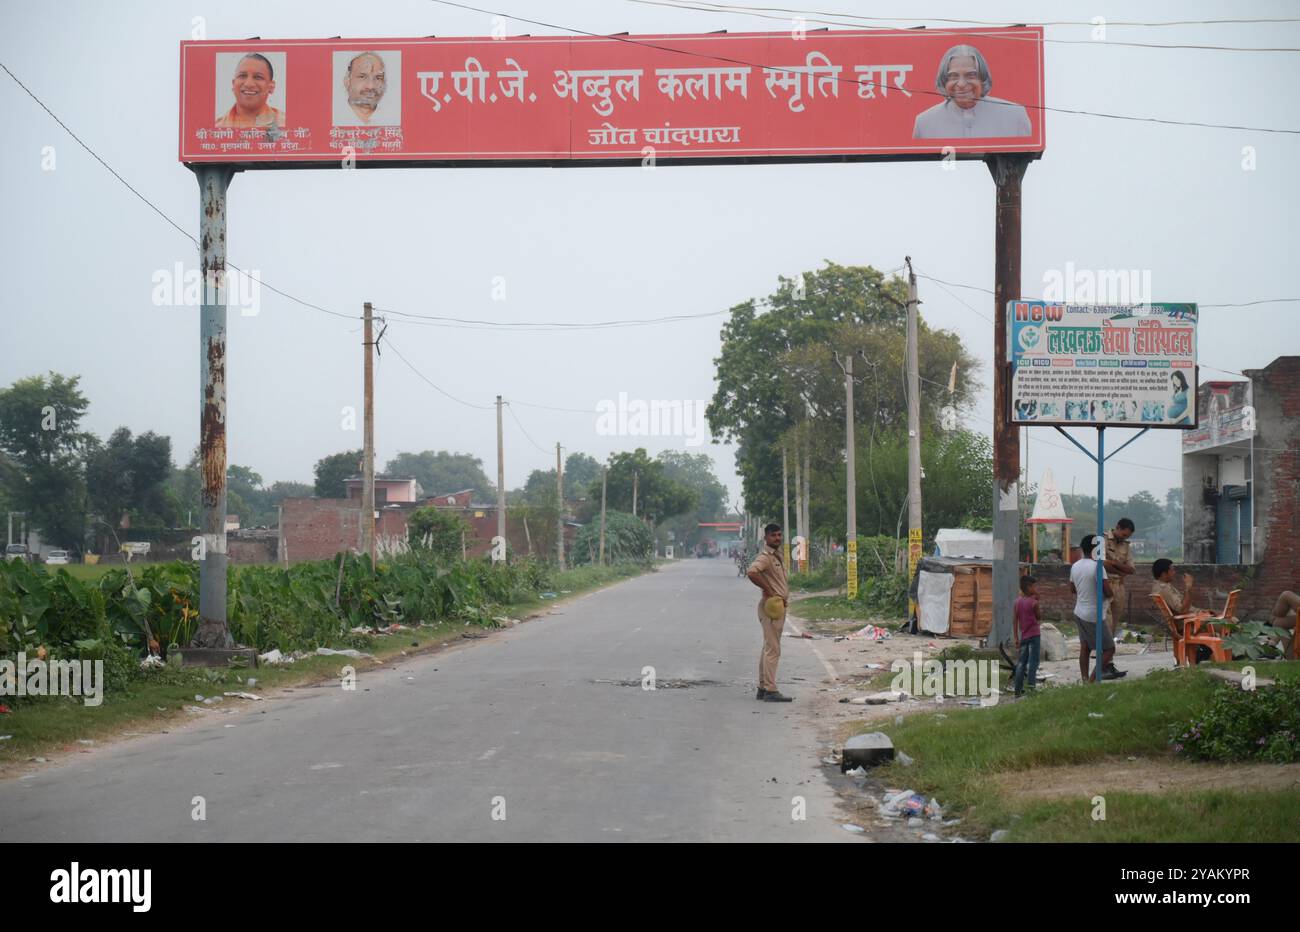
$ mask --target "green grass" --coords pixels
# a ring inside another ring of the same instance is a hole
[[[1300,837],[1300,795],[1290,791],[1253,791],[1247,789],[1194,792],[1173,791],[1163,795],[1106,792],[1106,820],[1092,819],[1093,805],[1089,799],[1037,801],[1020,810],[1010,840],[1044,842],[1213,842],[1217,843],[1296,842]]]
[[[859,601],[852,601],[839,596],[812,596],[791,601],[790,610],[791,614],[812,621],[879,621],[900,622],[902,617],[883,617],[880,612],[872,610]]]
[[[125,692],[106,692],[101,706],[86,706],[80,697],[54,697],[2,701],[13,710],[0,716],[0,734],[13,736],[0,743],[0,768],[70,747],[75,750],[79,740],[101,740],[125,730],[141,730],[196,717],[182,710],[184,705],[196,705],[194,695],[215,696],[227,691],[259,692],[337,678],[342,665],[350,664],[360,673],[375,665],[370,660],[310,655],[286,667],[263,667],[210,672],[194,668],[179,670],[165,669],[134,680]],[[526,598],[508,606],[496,606],[493,614],[518,618],[535,610],[555,605],[579,594],[649,571],[651,567],[636,564],[613,566],[582,566],[553,575],[557,599]],[[468,629],[462,622],[444,621],[387,636],[370,638],[370,645],[358,647],[381,660],[429,649],[459,638]],[[249,705],[250,701],[226,697],[220,706]],[[250,675],[257,680],[251,689],[244,683]]]
[[[96,580],[112,569],[121,568],[123,564],[117,563],[115,564],[97,564],[93,565],[81,564],[71,564],[63,566],[45,566],[46,571],[51,575],[55,575],[59,569],[66,570],[70,575],[79,580],[84,581]],[[132,564],[133,569],[141,564]]]
[[[914,758],[914,766],[890,765],[879,774],[891,786],[905,785],[938,798],[948,811],[960,814],[964,822],[957,831],[970,838],[986,837],[994,829],[1010,828],[1012,840],[1211,840],[1282,833],[1290,840],[1300,840],[1300,818],[1278,823],[1274,816],[1300,813],[1297,794],[1263,791],[1253,806],[1238,795],[1235,805],[1225,805],[1219,794],[1172,790],[1168,795],[1107,793],[1107,823],[1099,827],[1093,823],[1089,799],[1012,799],[997,786],[997,775],[1049,767],[1094,763],[1103,768],[1105,759],[1128,756],[1170,760],[1169,733],[1208,703],[1219,682],[1195,669],[1156,673],[1137,681],[1047,688],[1021,701],[984,709],[952,708],[909,716],[899,725],[872,725],[890,735],[896,747]],[[1300,679],[1300,663],[1254,663],[1259,676],[1284,680]],[[1219,665],[1240,670],[1244,661]]]

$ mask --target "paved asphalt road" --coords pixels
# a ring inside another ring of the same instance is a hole
[[[852,840],[840,827],[808,703],[770,704],[754,700],[760,629],[755,617],[756,591],[727,560],[687,560],[558,606],[558,612],[459,647],[360,674],[354,693],[332,683],[241,706],[240,714],[214,714],[171,733],[130,738],[0,784],[0,841],[592,841]],[[785,639],[779,686],[797,697],[810,695],[826,676],[808,641]],[[190,818],[194,796],[206,798],[206,822]],[[653,666],[659,689],[641,689],[642,669]],[[806,820],[792,819],[796,796],[806,799]]]

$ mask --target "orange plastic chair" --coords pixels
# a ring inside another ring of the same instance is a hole
[[[1223,638],[1225,632],[1219,629],[1218,625],[1230,625],[1235,624],[1235,610],[1242,589],[1234,589],[1229,593],[1223,609],[1218,615],[1204,613],[1203,617],[1192,619],[1193,631],[1199,633],[1203,625],[1211,636]]]
[[[1196,627],[1206,619],[1216,617],[1207,612],[1199,612],[1174,615],[1163,598],[1157,594],[1151,594],[1151,598],[1161,613],[1172,636],[1175,661],[1177,665],[1184,666],[1199,663],[1197,647],[1202,646],[1209,647],[1214,661],[1230,661],[1233,657],[1231,651],[1223,646],[1221,637],[1210,633],[1200,633]],[[1230,597],[1230,604],[1234,606],[1236,600]]]

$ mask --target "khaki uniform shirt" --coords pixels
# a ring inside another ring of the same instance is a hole
[[[776,549],[764,544],[759,554],[747,570],[747,574],[757,572],[765,582],[768,589],[774,594],[788,601],[789,592],[785,567],[780,554]]]
[[[1105,533],[1105,559],[1114,562],[1132,569],[1134,565],[1131,558],[1129,541],[1116,539],[1113,530]],[[1122,587],[1126,576],[1114,571],[1110,576],[1112,587]]]
[[[1175,616],[1181,614],[1188,614],[1201,610],[1194,607],[1184,605],[1184,595],[1170,583],[1157,580],[1151,590],[1152,594],[1161,596]]]

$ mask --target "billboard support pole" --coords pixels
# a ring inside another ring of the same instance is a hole
[[[1097,534],[1094,543],[1094,553],[1083,555],[1097,560],[1097,570],[1095,575],[1097,608],[1095,645],[1096,679],[1100,684],[1103,672],[1100,631],[1104,630],[1104,589],[1102,572],[1105,555],[1105,505],[1104,482],[1105,462],[1148,432],[1151,428],[1144,428],[1110,454],[1105,453],[1104,436],[1105,426],[1097,425],[1098,447],[1095,456],[1073,437],[1060,427],[1055,427],[1058,432],[1097,464],[1097,483],[1098,495],[1097,518]]]
[[[193,168],[200,188],[200,256],[202,283],[200,350],[201,394],[200,398],[201,430],[200,442],[202,493],[199,622],[191,647],[226,649],[234,645],[227,623],[226,472],[227,389],[226,342],[226,299],[227,191],[235,170],[223,165],[204,165]]]
[[[1001,646],[1011,643],[1013,607],[1017,592],[1019,571],[1020,518],[1018,492],[1020,459],[1018,430],[1010,421],[1006,306],[1021,295],[1021,181],[1030,160],[1024,155],[1000,154],[987,157],[985,161],[996,184],[995,295],[995,312],[993,444],[994,448],[993,531],[994,541],[993,582],[993,617],[987,644]]]

